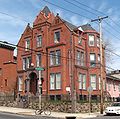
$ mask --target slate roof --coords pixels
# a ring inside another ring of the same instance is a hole
[[[97,31],[93,28],[92,28],[90,24],[86,24],[81,26],[80,26],[83,30],[84,31],[90,30]]]
[[[46,5],[42,11],[44,14],[45,12],[45,16],[48,16],[49,13],[51,13],[48,7]]]
[[[72,30],[76,29],[78,27],[69,22],[63,19],[62,19],[65,24]]]

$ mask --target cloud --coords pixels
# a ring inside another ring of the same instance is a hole
[[[107,5],[107,3],[106,2],[102,2],[102,4],[98,7],[98,11],[102,11],[106,9]]]
[[[76,15],[74,15],[70,17],[70,20],[72,24],[76,25],[80,25],[80,21]]]

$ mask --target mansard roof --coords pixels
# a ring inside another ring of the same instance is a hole
[[[69,22],[63,19],[62,19],[65,24],[72,30],[76,29],[78,27]]]
[[[92,30],[92,31],[96,31],[90,24],[87,24],[80,26],[81,27],[83,31]]]

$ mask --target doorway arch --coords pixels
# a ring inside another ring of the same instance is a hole
[[[29,75],[30,81],[30,90],[29,90],[31,94],[37,95],[36,94],[38,90],[38,83],[37,74],[35,72],[31,72]]]

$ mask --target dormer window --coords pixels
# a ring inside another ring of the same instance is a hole
[[[89,46],[94,46],[95,44],[95,40],[94,35],[89,35]]]
[[[26,39],[25,44],[25,51],[28,51],[30,48],[30,39]]]
[[[58,31],[54,33],[54,43],[59,43],[60,41],[60,31]]]
[[[42,45],[42,36],[40,35],[38,36],[37,37],[37,47],[41,47]]]

